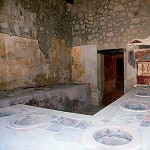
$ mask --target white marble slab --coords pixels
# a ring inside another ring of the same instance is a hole
[[[7,112],[4,117],[0,117],[0,150],[31,150],[29,149],[36,150],[94,150],[98,150],[100,146],[96,146],[89,141],[86,144],[86,137],[83,137],[86,133],[94,128],[99,128],[107,126],[113,126],[121,127],[125,126],[127,128],[133,128],[139,133],[142,138],[142,140],[137,147],[131,148],[133,150],[150,150],[150,141],[149,143],[150,135],[150,114],[149,110],[147,111],[129,111],[120,107],[125,103],[134,103],[145,104],[150,105],[150,98],[146,97],[138,97],[134,95],[137,88],[133,88],[127,93],[122,97],[99,112],[94,115],[94,116],[71,113],[41,108],[24,105],[19,105],[11,106],[5,109],[6,110],[15,110],[15,113],[7,116]],[[10,123],[16,119],[21,116],[27,116],[30,114],[39,114],[39,117],[41,116],[40,114],[45,114],[46,118],[46,123],[41,126],[36,126],[28,128],[29,127],[23,128],[11,128]],[[0,108],[0,112],[4,110],[3,108]],[[93,138],[92,133],[90,138]],[[119,150],[115,149],[113,146],[113,150]]]

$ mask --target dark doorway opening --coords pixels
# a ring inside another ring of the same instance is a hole
[[[104,71],[104,81],[103,101],[103,105],[106,106],[113,102],[123,95],[124,93],[124,49],[113,49],[109,50],[102,50],[98,52],[103,55],[104,61],[103,65]]]
[[[122,55],[120,59],[120,57],[116,59],[116,89],[124,90],[124,62],[122,57]]]

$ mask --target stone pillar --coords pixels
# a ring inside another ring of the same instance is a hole
[[[86,83],[90,83],[91,85],[91,101],[93,105],[97,105],[99,104],[98,91],[97,73],[97,50],[96,45],[84,45],[82,46],[77,46],[72,49],[72,61],[73,59],[72,66],[72,81],[75,82]]]

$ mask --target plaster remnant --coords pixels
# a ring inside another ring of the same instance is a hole
[[[4,28],[8,28],[9,27],[8,23],[0,23],[0,26]]]
[[[24,28],[23,32],[24,31],[26,33],[30,32],[29,31],[29,28]]]
[[[134,51],[132,50],[128,52],[128,62],[134,69],[135,67],[135,62]]]
[[[20,28],[18,24],[14,24],[14,30],[17,36],[20,36]]]
[[[35,0],[29,1],[31,0],[19,0],[5,1],[1,0],[1,8],[3,8],[0,15],[0,31],[7,34],[12,35],[23,37],[31,39],[37,39],[38,41],[39,47],[44,56],[47,63],[50,64],[51,60],[50,61],[51,56],[50,52],[52,48],[51,43],[52,38],[54,38],[54,37],[58,39],[65,40],[66,45],[68,48],[72,46],[72,29],[70,21],[71,19],[71,12],[69,8],[70,6],[64,1],[54,1],[56,0],[49,1],[45,0],[38,2],[40,1]]]

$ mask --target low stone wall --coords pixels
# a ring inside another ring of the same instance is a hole
[[[2,98],[0,101],[0,107],[4,107],[19,104],[24,104],[39,107],[51,109],[66,111],[72,112],[76,112],[87,105],[88,105],[91,103],[91,99],[90,84],[75,84],[71,85],[58,85],[51,87],[34,88],[30,88],[18,91],[10,92],[12,93],[7,96],[9,97]]]

